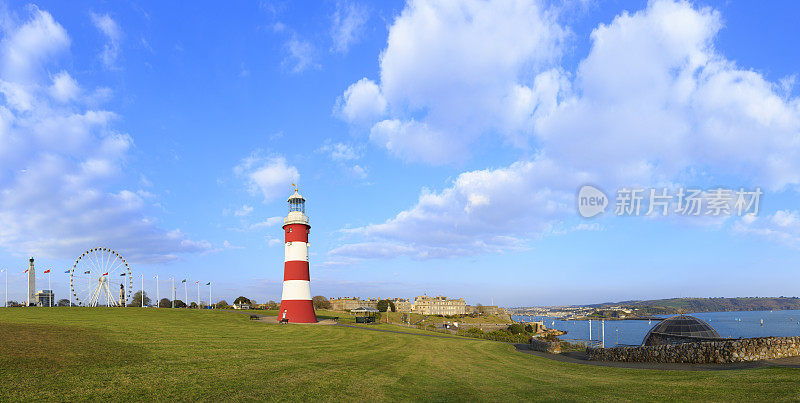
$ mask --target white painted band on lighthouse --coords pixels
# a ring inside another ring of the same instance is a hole
[[[308,261],[308,244],[304,242],[287,242],[285,245],[285,261]]]
[[[283,282],[282,300],[311,300],[310,286],[310,282],[305,280],[287,280]]]

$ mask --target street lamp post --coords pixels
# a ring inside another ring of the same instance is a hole
[[[174,277],[170,277],[172,288],[172,308],[176,307],[175,306],[175,292]]]

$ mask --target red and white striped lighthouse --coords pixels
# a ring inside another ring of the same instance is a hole
[[[310,231],[309,218],[305,215],[305,200],[295,188],[295,193],[288,198],[289,211],[284,220],[285,246],[285,260],[283,289],[280,308],[278,316],[279,320],[286,319],[291,323],[313,323],[317,322],[311,298],[308,253],[308,235]]]

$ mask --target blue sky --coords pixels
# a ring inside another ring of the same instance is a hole
[[[799,7],[792,2],[715,2],[565,1],[361,2],[357,1],[193,3],[191,8],[172,2],[56,2],[5,2],[0,9],[0,93],[0,266],[9,268],[9,299],[24,299],[26,258],[34,256],[40,269],[53,267],[56,298],[65,296],[69,277],[63,273],[84,250],[107,245],[125,255],[151,295],[158,272],[164,296],[169,276],[213,283],[216,296],[230,300],[242,294],[260,302],[280,299],[283,262],[281,221],[294,180],[306,198],[311,224],[312,293],[329,296],[408,297],[425,293],[464,297],[471,303],[507,305],[568,304],[681,296],[758,296],[799,294],[800,221],[797,200],[800,177],[800,105],[796,84],[800,30],[793,21]],[[613,196],[618,187],[762,188],[764,192],[756,217],[618,217],[610,211],[588,220],[577,215],[575,196],[579,187],[590,182]]]

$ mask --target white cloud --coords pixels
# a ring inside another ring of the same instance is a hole
[[[337,104],[334,110],[336,115],[349,123],[361,125],[370,124],[385,113],[387,104],[377,84],[366,78],[362,79],[351,85],[346,89],[342,97],[337,100]]]
[[[249,191],[254,194],[261,193],[265,202],[287,195],[287,190],[292,183],[296,183],[299,178],[299,171],[293,166],[288,165],[284,157],[280,156],[274,156],[265,158],[258,155],[258,153],[255,153],[249,157],[244,159],[234,170],[237,175],[245,178]]]
[[[40,10],[35,6],[30,6],[31,19],[18,26],[17,21],[9,17],[4,19],[7,23],[3,33],[2,48],[3,57],[2,62],[4,80],[24,84],[30,79],[41,73],[44,65],[50,58],[67,51],[70,44],[70,39],[65,29],[53,19],[49,13]]]
[[[333,40],[333,49],[338,53],[345,54],[349,49],[349,47],[357,41],[369,16],[365,7],[354,2],[341,0],[337,2],[336,9],[332,17],[331,35]]]
[[[452,185],[437,193],[423,190],[418,203],[389,220],[344,232],[360,238],[330,251],[337,258],[384,257],[387,251],[422,258],[514,250],[573,216],[574,190],[584,183],[595,183],[610,190],[623,186],[689,183],[694,180],[737,181],[729,186],[783,188],[800,183],[800,100],[786,96],[792,76],[779,83],[768,82],[762,74],[736,65],[714,49],[714,38],[722,26],[720,14],[709,8],[697,8],[686,2],[656,0],[637,13],[622,13],[607,25],[601,24],[592,32],[590,52],[572,75],[555,63],[566,31],[535,3],[466,3],[454,8],[442,3],[411,2],[390,28],[388,44],[381,56],[381,79],[378,94],[386,100],[388,117],[373,124],[369,138],[402,159],[445,164],[468,154],[470,145],[477,135],[491,135],[514,146],[534,138],[539,149],[536,159],[512,164],[506,168],[462,173]],[[797,216],[783,211],[760,226],[740,227],[752,219],[744,218],[737,231],[770,236],[790,244],[799,234],[785,229],[793,227]],[[368,113],[344,113],[349,104],[346,93],[339,114],[350,122]],[[396,248],[380,248],[380,253],[368,250],[379,240]],[[489,24],[501,15],[509,17],[507,22]],[[504,184],[502,192],[486,183]],[[596,229],[578,225],[573,230]]]
[[[330,159],[337,162],[342,162],[359,159],[360,158],[360,154],[353,146],[342,143],[336,143],[332,144],[328,143],[320,147],[319,151],[329,154]]]
[[[61,71],[53,77],[53,82],[50,88],[50,91],[53,98],[60,102],[67,102],[76,99],[80,93],[80,88],[75,80],[65,71]]]
[[[368,175],[368,173],[367,169],[359,165],[355,165],[351,167],[351,171],[353,175],[357,178],[362,179],[366,179]]]
[[[244,249],[244,247],[236,245],[231,244],[228,240],[225,240],[222,246],[224,250],[239,250]]]
[[[435,165],[445,164],[459,160],[469,153],[465,144],[460,142],[451,142],[447,135],[430,127],[427,123],[416,121],[412,119],[407,121],[393,119],[380,121],[374,125],[370,131],[370,139],[374,142],[383,146],[394,155],[409,161],[420,161]]]
[[[267,228],[283,224],[283,217],[275,216],[277,217],[271,217],[262,222],[257,223],[250,225],[249,229],[254,230],[263,228]]]
[[[492,1],[438,2],[411,1],[391,25],[387,45],[380,58],[380,84],[363,79],[348,88],[339,103],[339,116],[349,122],[373,122],[387,109],[391,117],[372,128],[371,139],[403,159],[437,164],[468,158],[468,146],[487,131],[496,131],[508,142],[524,146],[532,128],[531,114],[539,106],[535,75],[560,56],[560,45],[568,32],[556,23],[554,15],[538,2],[497,0]],[[516,112],[522,103],[526,108],[525,113]],[[431,147],[441,147],[434,152]]]
[[[30,19],[17,25],[13,17],[5,16],[14,26],[5,32],[0,53],[0,65],[4,66],[0,79],[0,91],[3,95],[0,105],[0,246],[13,252],[54,257],[72,257],[87,249],[100,245],[112,247],[133,261],[161,262],[173,259],[180,253],[205,251],[211,247],[206,241],[190,241],[179,230],[167,231],[160,229],[156,220],[148,216],[148,207],[141,196],[131,191],[117,188],[117,183],[122,177],[122,169],[133,140],[131,136],[114,131],[112,124],[117,117],[114,112],[84,108],[93,101],[91,96],[84,98],[79,84],[64,70],[52,77],[46,72],[59,54],[67,52],[70,41],[64,29],[46,12],[32,6]]]
[[[253,206],[243,205],[242,207],[234,212],[234,216],[241,217],[249,215],[253,210]]]
[[[734,185],[767,186],[773,189],[800,182],[800,100],[783,96],[779,85],[768,82],[760,73],[737,66],[715,50],[713,41],[722,24],[720,14],[708,8],[695,8],[685,2],[653,1],[646,9],[633,14],[622,14],[607,25],[601,25],[592,32],[592,47],[588,56],[580,63],[571,92],[553,110],[536,121],[536,133],[548,155],[574,168],[596,172],[611,181],[643,183],[674,180],[690,170],[717,176],[734,176],[738,182]]]
[[[361,149],[344,143],[335,143],[331,144],[328,140],[324,145],[316,151],[328,154],[331,160],[337,163],[341,168],[354,177],[363,180],[368,176],[367,169],[360,165],[356,164],[350,165],[356,160],[361,159]]]
[[[300,73],[311,68],[319,68],[319,66],[314,60],[315,48],[311,43],[294,36],[284,45],[287,55],[283,62],[293,73]]]
[[[800,249],[800,213],[795,210],[787,210],[777,210],[774,214],[764,217],[759,217],[751,215],[746,215],[740,220],[734,223],[733,228],[734,233],[758,236],[769,240],[778,242],[792,248]]]
[[[122,31],[116,22],[107,14],[99,15],[92,12],[91,17],[92,21],[96,28],[106,37],[107,41],[101,54],[101,59],[105,67],[109,69],[112,69],[116,67],[116,61],[119,53],[122,36]]]
[[[382,223],[342,231],[348,235],[371,240],[344,245],[331,251],[330,255],[361,258],[405,255],[417,258],[451,257],[523,249],[527,247],[527,240],[550,232],[554,223],[568,213],[574,213],[574,189],[565,189],[565,184],[585,182],[589,177],[568,173],[546,158],[540,157],[530,161],[518,162],[506,168],[473,171],[460,174],[449,187],[438,193],[424,190],[415,206]]]

